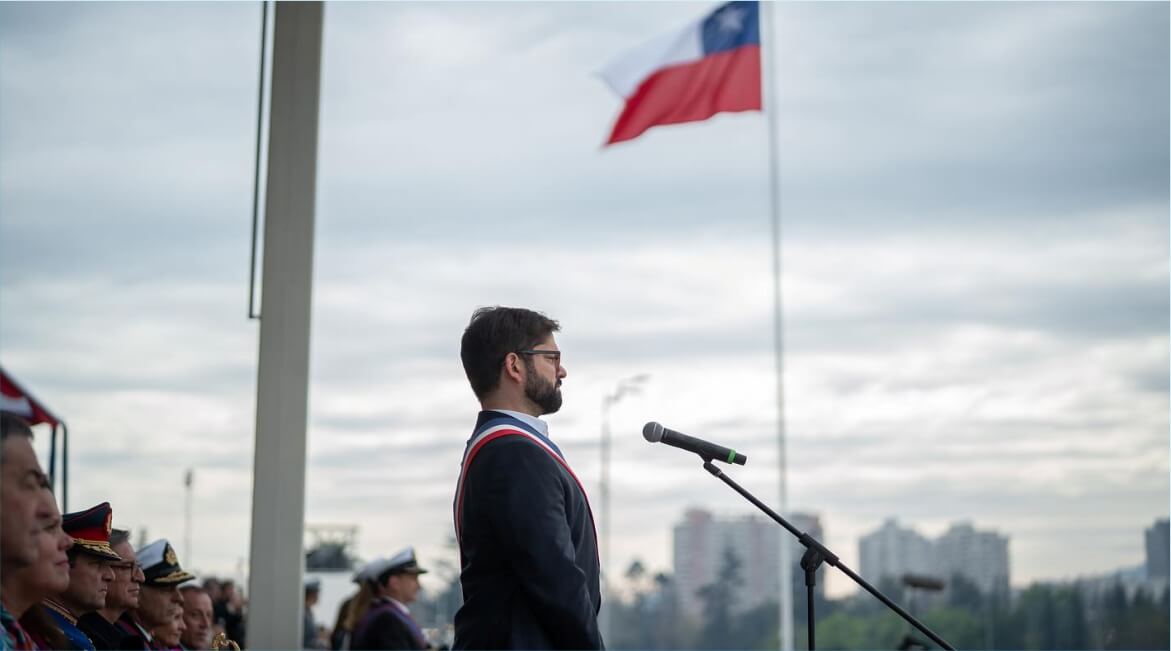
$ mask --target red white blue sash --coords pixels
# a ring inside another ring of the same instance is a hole
[[[573,471],[561,455],[550,445],[539,436],[515,424],[502,423],[488,427],[474,435],[465,452],[457,485],[456,497],[454,505],[454,518],[457,542],[461,539],[461,525],[466,477],[472,462],[483,447],[492,441],[507,436],[520,436],[525,437],[545,451],[564,469],[577,484],[586,502],[589,517],[595,540],[595,549],[597,549],[597,535],[592,512],[584,487]]]

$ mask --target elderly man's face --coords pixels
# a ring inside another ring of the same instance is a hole
[[[138,616],[145,627],[149,629],[166,626],[174,616],[176,605],[181,609],[182,599],[176,586],[157,586],[143,585],[139,598],[139,605],[137,611]]]
[[[210,596],[204,592],[197,590],[183,591],[184,604],[183,609],[183,618],[186,629],[182,636],[182,642],[190,649],[209,649],[213,633],[212,629],[213,613],[212,602]]]
[[[114,551],[124,560],[112,564],[115,578],[110,585],[106,600],[106,608],[112,610],[125,610],[138,607],[141,590],[141,585],[145,578],[141,567],[137,562],[135,552],[128,541],[124,541],[113,546]]]
[[[30,566],[36,562],[38,554],[38,519],[46,516],[42,497],[46,494],[50,494],[47,480],[38,462],[30,438],[13,434],[3,441],[2,462],[0,469],[0,559],[6,571]]]
[[[109,562],[83,552],[76,554],[70,573],[69,587],[61,596],[78,615],[104,608],[106,596],[114,575]]]

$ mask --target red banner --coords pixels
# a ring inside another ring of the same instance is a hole
[[[11,378],[7,372],[0,368],[0,410],[16,414],[28,421],[30,425],[45,423],[55,427],[59,424],[60,420]]]

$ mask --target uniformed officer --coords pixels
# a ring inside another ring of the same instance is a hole
[[[131,610],[119,620],[119,625],[129,632],[141,635],[150,649],[167,649],[157,637],[157,630],[173,626],[175,617],[182,612],[183,598],[177,586],[196,577],[182,569],[174,549],[166,539],[160,539],[148,544],[137,551],[138,562],[142,565],[144,579],[137,608]]]
[[[418,565],[413,548],[409,547],[365,571],[375,596],[370,608],[358,623],[353,632],[350,648],[356,651],[402,649],[422,650],[429,647],[421,629],[411,616],[408,605],[415,600],[419,587],[419,575],[427,572]]]
[[[62,632],[76,648],[91,651],[95,649],[94,643],[78,626],[78,618],[85,614],[104,608],[108,589],[115,576],[111,564],[123,561],[109,545],[111,530],[112,511],[109,503],[102,503],[87,510],[64,515],[62,525],[64,530],[73,540],[73,545],[67,552],[70,569],[69,587],[57,595],[45,599],[44,604]]]

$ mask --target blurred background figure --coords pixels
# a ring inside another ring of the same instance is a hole
[[[329,648],[333,651],[339,651],[347,647],[350,630],[347,626],[348,613],[358,593],[353,593],[342,601],[338,608],[333,628],[329,635]]]
[[[384,566],[388,559],[380,557],[367,563],[355,573],[352,581],[358,585],[358,591],[344,602],[339,609],[339,623],[331,637],[331,645],[335,650],[351,648],[350,643],[353,632],[370,607],[376,595],[371,572],[376,568]]]
[[[221,628],[228,638],[238,643],[241,647],[245,646],[246,635],[245,624],[245,601],[238,591],[233,580],[223,580],[220,584],[220,595],[218,599],[213,600],[213,611],[216,625]]]
[[[323,648],[318,639],[318,626],[312,609],[317,603],[319,598],[321,585],[320,580],[312,578],[305,581],[304,586],[303,631],[303,649],[314,649]]]
[[[216,577],[209,577],[204,579],[202,587],[213,604],[221,598],[221,582]]]
[[[213,619],[213,610],[211,597],[205,589],[193,584],[188,584],[180,587],[180,591],[183,601],[183,616],[185,628],[181,638],[182,647],[186,649],[201,650],[210,649],[213,635],[212,623]]]

